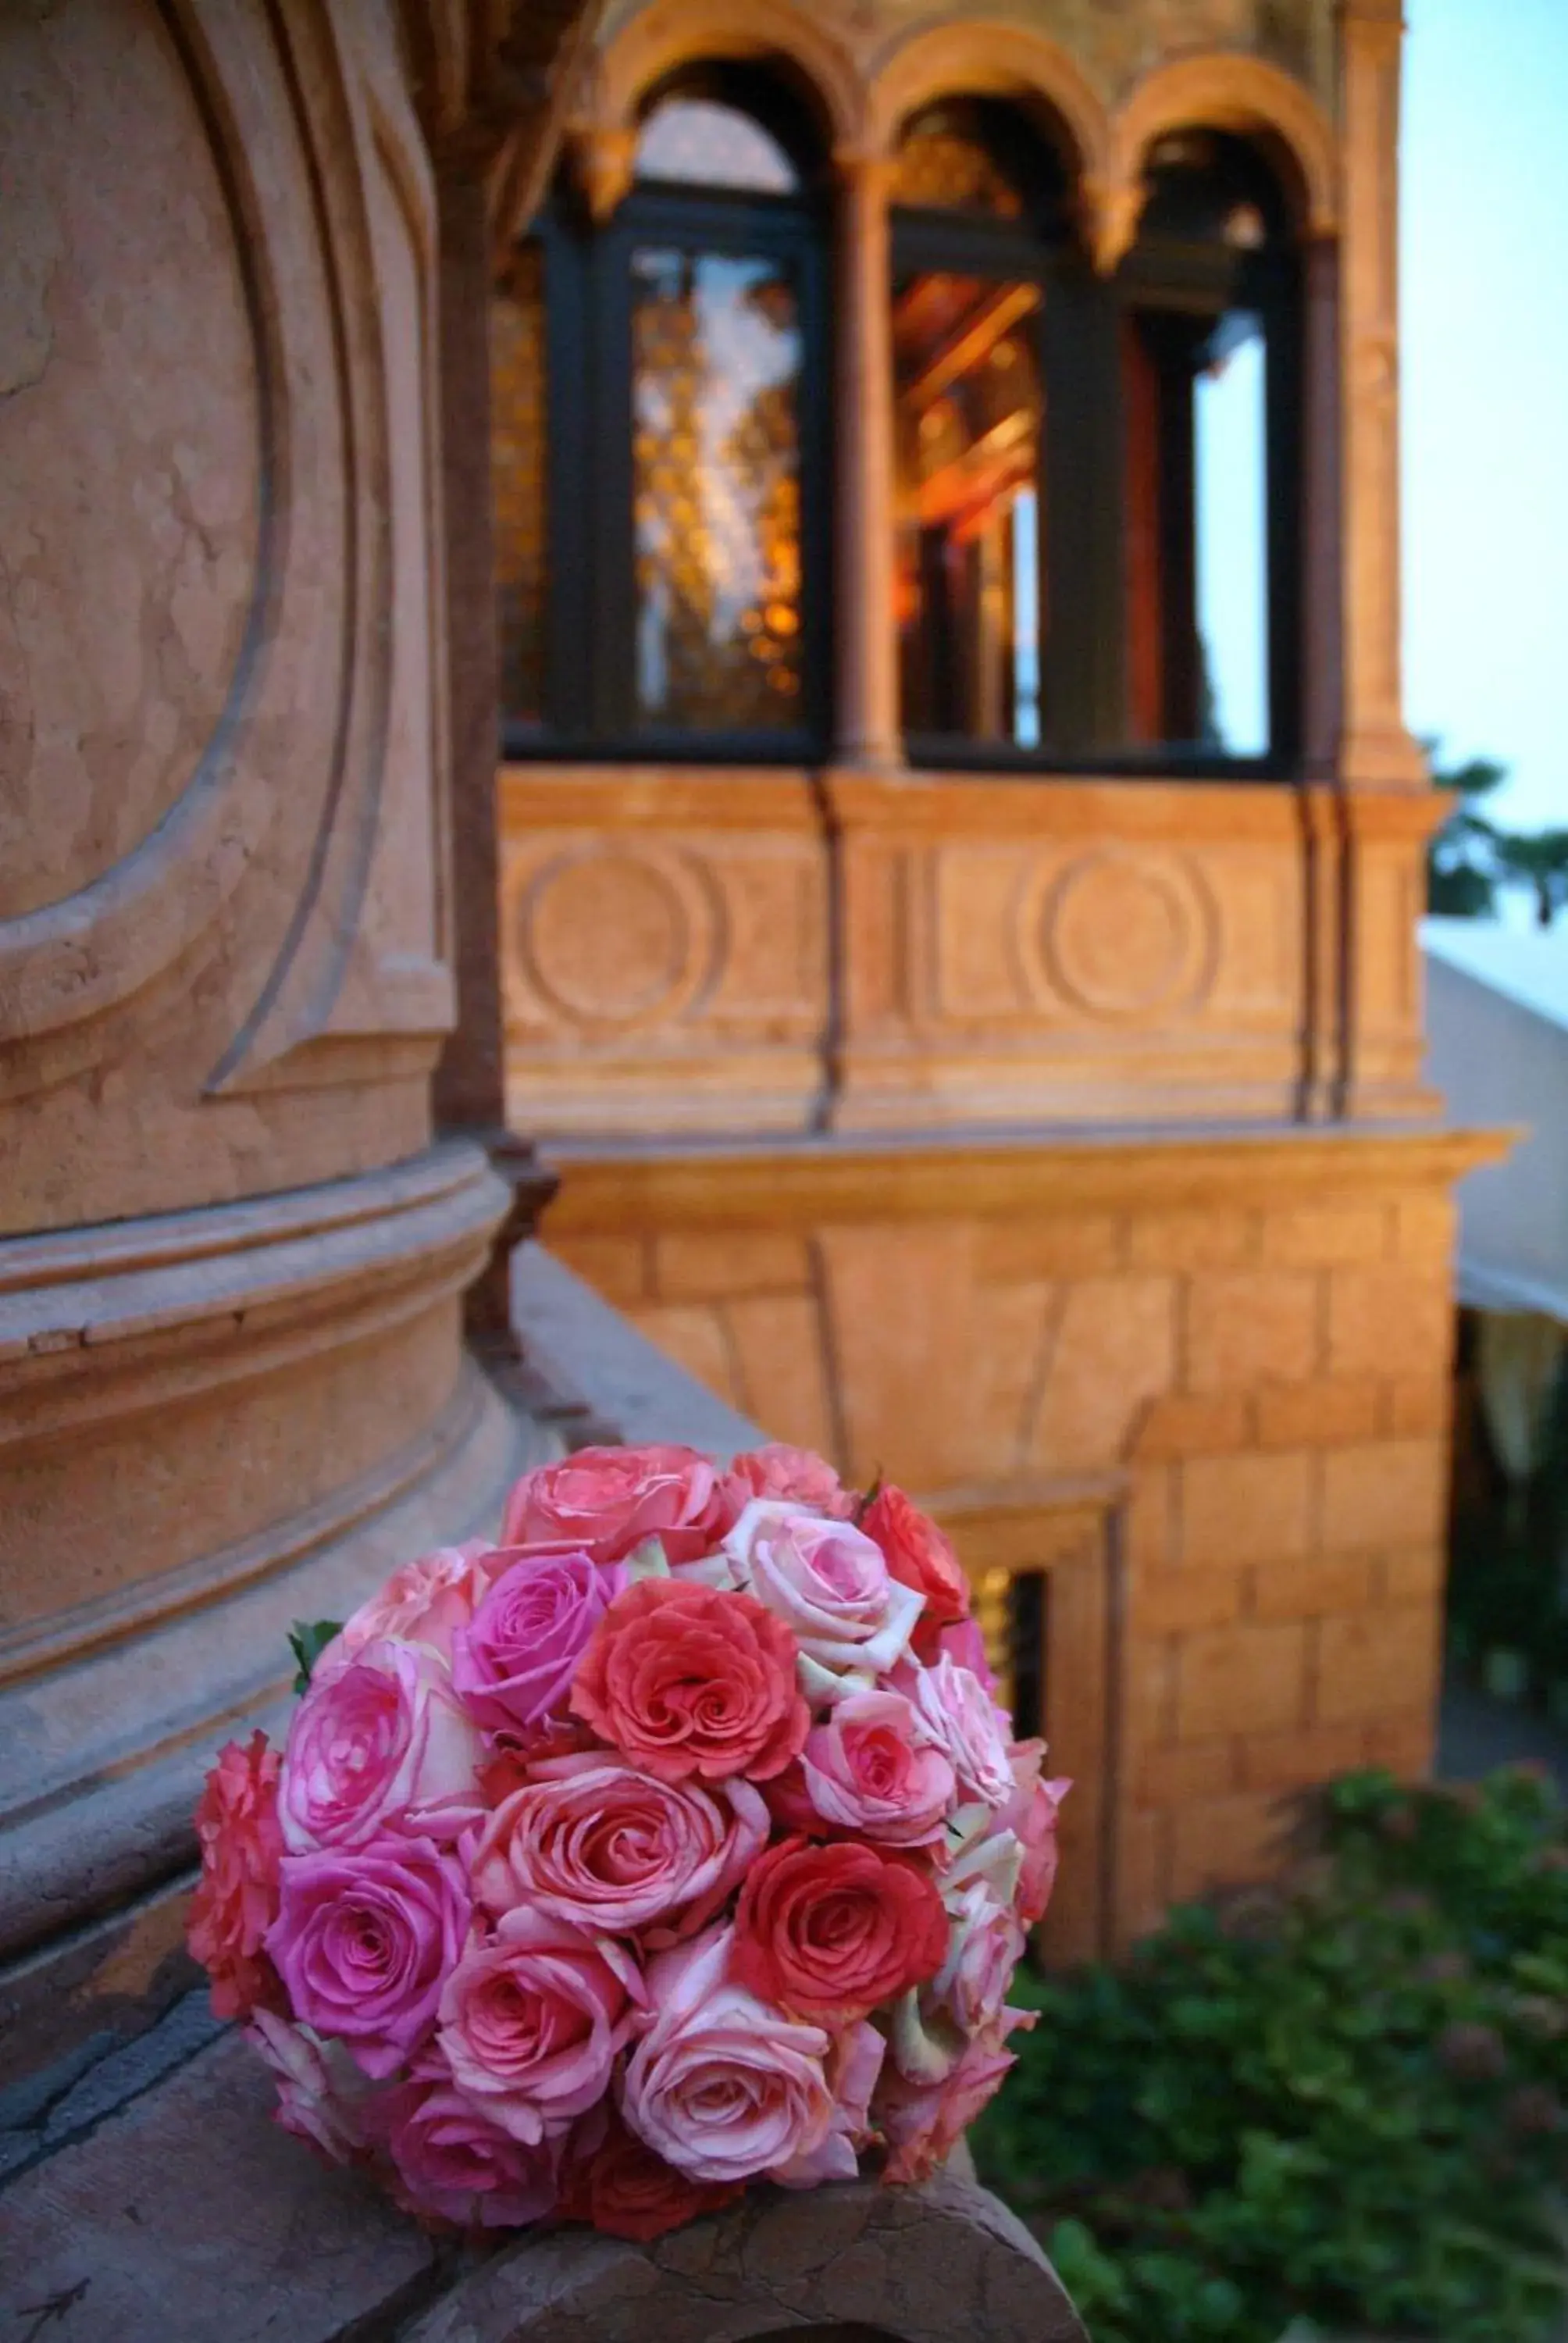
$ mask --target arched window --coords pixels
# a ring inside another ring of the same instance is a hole
[[[1037,752],[1050,735],[1050,515],[1052,308],[1064,251],[1067,214],[1064,177],[1051,148],[1004,105],[959,97],[925,107],[904,126],[893,186],[896,568],[903,727],[913,754],[959,763],[979,752]]]
[[[1150,152],[1140,233],[1118,277],[1123,448],[1126,740],[1133,753],[1166,762],[1289,759],[1300,741],[1300,279],[1290,220],[1278,186],[1259,155],[1237,137],[1199,129],[1167,135]]]
[[[825,736],[828,699],[828,396],[819,150],[806,110],[763,75],[736,65],[685,70],[651,94],[641,113],[632,190],[603,228],[593,228],[568,187],[558,189],[497,301],[492,352],[503,714],[508,748],[556,746],[579,753],[789,757],[815,753]],[[548,468],[525,478],[542,399]]]

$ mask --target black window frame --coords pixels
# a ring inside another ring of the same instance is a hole
[[[502,754],[516,760],[818,767],[832,760],[837,690],[834,618],[834,218],[821,156],[801,143],[799,110],[787,91],[773,113],[751,80],[717,68],[680,78],[681,89],[741,105],[787,148],[801,179],[789,195],[639,179],[607,224],[595,226],[563,177],[521,240],[541,249],[545,345],[546,592],[542,713],[537,720],[501,712]],[[1145,226],[1111,277],[1098,272],[1072,227],[1069,191],[1042,137],[1040,178],[1018,216],[894,205],[890,218],[890,306],[899,283],[929,271],[1040,287],[1042,298],[1030,323],[1046,403],[1041,457],[1040,743],[1029,747],[953,733],[910,733],[903,746],[910,767],[961,774],[1292,780],[1303,769],[1304,256],[1272,180],[1269,234],[1260,249],[1238,249]],[[635,721],[636,593],[633,476],[632,254],[640,248],[757,256],[786,264],[796,285],[802,360],[797,383],[801,529],[801,721],[760,731],[650,725]],[[1123,337],[1133,312],[1163,309],[1203,318],[1247,309],[1262,319],[1265,345],[1269,744],[1265,754],[1240,757],[1201,742],[1131,743],[1128,737],[1127,463]],[[1018,151],[1035,135],[1016,116]]]
[[[822,762],[832,736],[831,324],[825,191],[804,176],[800,191],[777,195],[676,182],[638,181],[606,225],[594,226],[564,184],[556,188],[528,233],[542,247],[546,344],[546,559],[548,580],[543,715],[537,722],[501,714],[502,752],[512,759],[783,765]],[[795,287],[802,362],[796,385],[801,526],[801,720],[762,730],[654,725],[637,719],[635,700],[636,593],[633,502],[633,254],[645,249],[773,260],[788,269]]]

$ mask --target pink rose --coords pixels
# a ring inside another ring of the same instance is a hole
[[[893,1580],[879,1547],[846,1523],[826,1521],[785,1503],[759,1499],[749,1503],[722,1544],[746,1590],[789,1627],[799,1647],[801,1682],[808,1697],[817,1702],[841,1697],[891,1669],[904,1652],[923,1601],[920,1594]]]
[[[263,2008],[256,2010],[246,2036],[272,2069],[278,2085],[277,2125],[309,2146],[327,2164],[338,2165],[362,2160],[367,2151],[366,2115],[371,2088],[337,2044],[321,2042],[307,2029]]]
[[[808,1737],[801,1761],[807,1794],[818,1813],[830,1824],[900,1847],[926,1845],[940,1839],[955,1794],[955,1774],[947,1755],[930,1742],[910,1702],[896,1692],[865,1692],[839,1702]]]
[[[444,1979],[457,1961],[471,1919],[468,1894],[458,1862],[431,1841],[389,1835],[367,1850],[329,1849],[283,1860],[280,1914],[268,1935],[267,1946],[284,1980],[295,2016],[319,2033],[342,2040],[365,2073],[385,2079],[407,2061],[434,2027]]]
[[[648,2002],[656,2014],[627,2064],[620,2103],[627,2124],[658,2155],[692,2179],[722,2183],[741,2181],[792,2165],[820,2147],[834,2126],[835,2102],[824,2071],[832,2039],[822,2027],[791,2022],[726,1979],[732,1932],[719,1926],[690,1943],[654,1957],[648,1969]]]
[[[580,1659],[602,1614],[626,1584],[626,1574],[618,1567],[599,1567],[585,1551],[559,1547],[520,1554],[500,1549],[491,1561],[499,1569],[468,1625],[458,1629],[455,1640],[452,1678],[470,1715],[490,1729],[527,1728],[564,1711]]]
[[[957,2066],[971,2038],[1000,2025],[1007,1994],[1025,1944],[1024,1934],[1010,1910],[993,1896],[986,1881],[976,1880],[946,1898],[950,1932],[943,1964],[930,1982],[904,1996],[894,2007],[890,2034],[891,2058],[911,2083],[929,2085],[943,2082]]]
[[[285,1845],[276,1810],[281,1760],[258,1730],[247,1745],[226,1744],[208,1775],[194,1819],[202,1858],[202,1875],[191,1901],[186,1933],[189,1950],[209,1973],[214,2015],[227,2019],[247,2016],[260,2005],[281,1999],[276,1974],[264,1949],[266,1936],[277,1910],[279,1870]]]
[[[909,1692],[922,1725],[950,1759],[960,1790],[993,1807],[1008,1805],[1016,1791],[1010,1760],[1007,1722],[978,1678],[944,1654],[932,1667],[917,1671],[911,1686],[900,1674],[900,1687]]]
[[[582,1548],[600,1564],[622,1560],[650,1536],[658,1538],[669,1564],[698,1561],[716,1545],[733,1517],[733,1503],[711,1461],[687,1447],[652,1444],[639,1449],[583,1448],[558,1463],[538,1467],[515,1485],[506,1509],[502,1543],[510,1546],[552,1542]]]
[[[933,1661],[947,1654],[958,1664],[976,1676],[989,1694],[994,1695],[998,1688],[998,1681],[989,1664],[982,1634],[977,1623],[971,1618],[941,1627],[936,1636]]]
[[[890,2150],[883,2177],[893,2184],[921,2182],[946,2160],[962,2136],[993,2096],[1016,2059],[1000,2046],[1006,2033],[1020,2024],[1032,2024],[1032,2015],[1008,2011],[997,2033],[972,2041],[942,2083],[928,2086],[910,2084],[889,2060],[873,2104],[873,2112]]]
[[[873,2127],[869,2106],[882,2069],[886,2050],[884,2038],[869,2020],[861,2020],[836,2034],[828,2062],[827,2077],[834,2106],[833,2124],[819,2147],[771,2169],[769,2177],[786,2187],[810,2187],[832,2180],[853,2180],[859,2173],[859,2150],[869,2141]]]
[[[759,1449],[734,1456],[728,1472],[736,1515],[753,1498],[768,1499],[818,1511],[839,1520],[851,1517],[855,1502],[851,1493],[844,1489],[834,1468],[811,1452],[780,1443],[769,1443]]]
[[[560,2135],[608,2089],[614,2062],[644,2001],[642,1982],[632,1956],[610,1938],[591,1935],[557,1917],[525,1906],[503,1916],[490,1943],[474,1942],[447,1979],[440,1998],[440,2045],[459,2088],[496,2124],[527,2147]]]
[[[1049,1904],[1058,1865],[1057,1815],[1071,1784],[1066,1778],[1040,1779],[1040,1768],[1045,1751],[1042,1742],[1014,1744],[1010,1755],[1015,1786],[1013,1797],[999,1815],[999,1823],[1014,1834],[1021,1848],[1021,1863],[1014,1900],[1016,1915],[1027,1929],[1041,1919]]]
[[[285,1843],[297,1855],[322,1846],[361,1847],[389,1828],[447,1839],[454,1836],[480,1812],[476,1774],[484,1754],[479,1735],[455,1699],[447,1669],[437,1654],[423,1646],[380,1640],[327,1671],[318,1665],[291,1724],[282,1771],[278,1810]]]
[[[427,2060],[413,2077],[381,2097],[375,2112],[375,2124],[398,2176],[395,2197],[415,2217],[471,2227],[520,2227],[546,2217],[557,2207],[559,2142],[548,2141],[528,2147],[497,2126],[459,2090],[443,2064]]]
[[[476,1898],[496,1917],[523,1904],[587,1929],[613,1934],[646,1929],[649,1946],[668,1944],[700,1927],[735,1887],[768,1843],[770,1818],[759,1790],[739,1775],[709,1788],[666,1784],[604,1755],[571,1755],[537,1766],[530,1781],[512,1793],[491,1817],[471,1864]]]
[[[367,1644],[387,1638],[428,1644],[450,1663],[454,1631],[468,1621],[487,1584],[482,1560],[489,1551],[481,1540],[456,1547],[439,1549],[399,1567],[377,1592],[358,1607],[319,1656],[317,1669],[336,1667],[343,1659],[354,1656]]]

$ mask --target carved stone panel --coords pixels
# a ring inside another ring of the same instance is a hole
[[[538,773],[513,769],[503,777],[502,928],[509,1078],[515,1119],[537,1131],[808,1127],[823,1088],[829,973],[827,862],[809,790],[802,779],[756,774]]]

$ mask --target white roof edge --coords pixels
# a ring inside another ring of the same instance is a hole
[[[1558,1283],[1549,1276],[1535,1276],[1474,1260],[1460,1252],[1456,1277],[1457,1299],[1462,1306],[1489,1311],[1543,1315],[1568,1325],[1568,1282]]]
[[[1427,915],[1419,923],[1420,942],[1427,955],[1523,1011],[1560,1030],[1568,1030],[1568,930],[1506,928],[1493,920]]]

